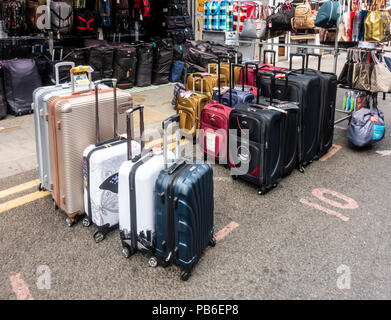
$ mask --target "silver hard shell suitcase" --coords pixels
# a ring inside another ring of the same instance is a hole
[[[118,172],[122,163],[127,160],[127,140],[118,134],[117,125],[118,121],[117,114],[117,97],[116,93],[117,79],[106,79],[95,82],[96,112],[95,110],[96,124],[96,144],[89,145],[83,152],[83,170],[84,192],[84,204],[86,216],[83,220],[83,224],[86,228],[92,223],[97,226],[97,230],[94,234],[94,238],[97,243],[103,241],[107,233],[117,227],[119,222],[118,209]],[[111,140],[101,141],[99,125],[99,108],[98,85],[102,83],[107,83],[109,82],[113,84],[113,93],[114,97],[113,101],[114,125],[114,136]],[[131,143],[132,152],[136,157],[140,152],[140,144],[134,141]],[[133,104],[129,101],[129,109]]]
[[[51,86],[40,87],[34,90],[32,108],[34,111],[35,139],[36,145],[37,167],[38,175],[41,182],[39,185],[39,190],[49,190],[50,174],[49,164],[48,135],[48,123],[45,118],[47,115],[47,102],[49,98],[64,90],[70,90],[70,84],[59,84],[59,67],[69,66],[71,70],[76,65],[72,62],[60,62],[55,65],[56,83],[55,85]]]

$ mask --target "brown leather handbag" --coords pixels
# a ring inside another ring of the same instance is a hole
[[[44,13],[42,13],[38,14],[37,11],[40,4],[38,0],[26,0],[26,20],[29,29],[36,31],[39,29],[37,25],[38,18]]]

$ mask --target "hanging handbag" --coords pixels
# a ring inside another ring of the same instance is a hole
[[[386,64],[383,60],[379,60],[377,56],[376,57],[376,52],[373,51],[371,54],[372,55],[372,59],[374,63],[371,76],[371,91],[374,92],[391,92],[391,73]]]
[[[294,18],[291,19],[291,22],[293,30],[304,29],[313,29],[315,26],[315,18],[314,18],[309,0],[305,0],[305,2],[304,3],[297,6],[294,13]]]
[[[347,132],[347,139],[354,145],[358,147],[363,147],[372,145],[375,142],[377,142],[383,139],[385,135],[385,128],[384,115],[382,111],[377,108],[377,96],[376,98],[372,95],[368,96],[368,100],[370,108],[362,108],[359,110],[354,112],[349,124]]]
[[[263,4],[259,4],[253,11],[253,17],[249,19],[244,19],[243,24],[242,32],[240,34],[241,37],[257,39],[263,38],[265,35],[267,26],[266,23],[266,13],[265,8]]]
[[[377,6],[377,0],[374,0],[370,8],[364,23],[365,23],[364,41],[369,42],[379,42],[384,40],[387,27],[385,21],[383,12],[376,10]],[[388,31],[389,29],[389,23],[388,25]]]
[[[365,51],[365,55],[364,59],[360,53],[360,62],[355,64],[354,70],[353,73],[353,88],[360,90],[370,91],[371,89],[371,75],[373,67],[373,65],[370,61],[370,54],[366,52]]]
[[[271,32],[269,34],[276,36],[280,34],[279,30],[280,31],[292,31],[291,20],[294,15],[294,10],[292,6],[288,1],[284,3],[279,5],[273,9],[273,13],[267,17],[267,30]],[[278,12],[274,12],[279,8]],[[271,36],[267,36],[270,38]]]
[[[352,85],[352,77],[353,63],[354,65],[353,58],[353,51],[352,49],[348,49],[347,54],[347,59],[338,78],[338,83],[342,85],[347,87],[351,87]]]
[[[240,2],[236,0],[234,1],[233,10],[233,27],[235,31],[238,31],[238,21],[239,23],[239,32],[242,32],[243,27],[243,23],[245,19],[251,19],[255,17],[255,11],[258,5],[258,2],[254,1]]]

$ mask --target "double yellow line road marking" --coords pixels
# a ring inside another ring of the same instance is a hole
[[[47,196],[51,193],[47,191],[36,191],[11,200],[5,202],[0,204],[0,213],[2,213],[26,204]],[[0,200],[7,197],[33,188],[37,188],[40,182],[40,179],[36,179],[7,189],[0,191]],[[146,147],[152,147],[162,143],[164,139],[159,139],[146,143]],[[175,149],[175,142],[170,142],[175,138],[175,134],[168,137],[168,149]],[[181,140],[180,145],[185,145],[190,142],[187,140]]]

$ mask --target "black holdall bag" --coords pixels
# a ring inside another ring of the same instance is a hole
[[[266,21],[267,23],[267,30],[274,31],[292,31],[291,19],[294,17],[294,8],[293,8],[291,3],[287,2],[283,3],[281,3],[274,9],[272,15],[268,16]],[[275,13],[275,12],[278,8],[278,12]]]
[[[167,16],[165,17],[166,21],[166,25],[168,29],[174,29],[190,27],[192,26],[191,22],[191,18],[188,16]]]
[[[99,47],[90,47],[88,51],[88,56],[87,63],[95,70],[92,74],[92,80],[95,81],[104,78],[111,78],[113,71],[112,66],[113,68],[114,49],[109,46],[103,46]]]
[[[113,68],[113,78],[118,79],[117,87],[123,89],[128,89],[133,88],[135,84],[137,61],[137,52],[135,48],[129,45],[120,45],[115,47],[114,55]]]
[[[170,4],[168,8],[168,16],[189,16],[188,10],[186,5],[178,4]]]
[[[137,57],[138,65],[137,63],[136,82],[136,86],[140,87],[147,86],[151,85],[152,79],[153,56],[153,43],[141,43],[136,46],[137,52]]]
[[[34,60],[30,59],[13,59],[5,62],[3,67],[4,75],[5,92],[10,114],[21,115],[33,112],[31,105],[33,92],[35,89],[42,86],[41,80],[37,69]]]

